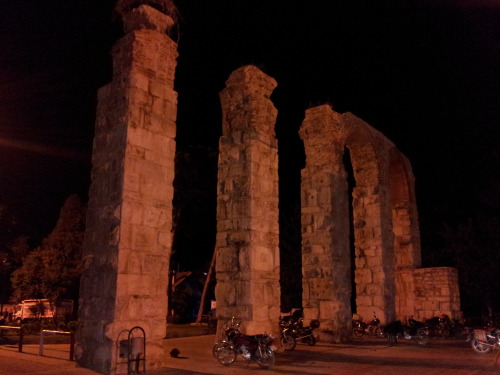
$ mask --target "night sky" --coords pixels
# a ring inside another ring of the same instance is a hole
[[[500,113],[500,0],[418,0],[385,1],[351,0],[294,2],[277,0],[179,0],[179,54],[175,88],[179,95],[177,144],[180,151],[192,146],[207,146],[216,149],[221,130],[221,110],[218,96],[231,72],[244,65],[254,64],[278,81],[272,99],[279,112],[276,129],[279,142],[281,181],[285,183],[297,176],[303,164],[303,149],[297,132],[307,108],[329,102],[336,112],[352,112],[388,137],[410,159],[416,179],[416,190],[424,251],[434,251],[434,239],[443,225],[460,223],[479,213],[481,196],[495,191],[500,163],[498,152]],[[122,34],[120,23],[112,12],[112,2],[101,0],[3,0],[0,4],[0,201],[32,227],[35,235],[44,236],[53,228],[63,201],[72,193],[86,194],[89,186],[91,149],[95,116],[97,89],[111,81],[110,48]]]

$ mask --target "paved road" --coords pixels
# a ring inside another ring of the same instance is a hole
[[[403,341],[391,347],[383,340],[372,338],[359,339],[350,344],[325,344],[319,343],[313,347],[298,345],[295,351],[277,353],[275,366],[269,370],[262,370],[254,363],[248,363],[240,358],[231,366],[223,366],[214,359],[211,353],[214,336],[193,337],[169,339],[165,340],[165,352],[169,353],[174,347],[180,351],[180,358],[166,357],[164,368],[146,372],[151,375],[215,375],[256,374],[254,373],[289,375],[324,374],[347,375],[355,374],[374,375],[500,375],[500,365],[496,367],[497,352],[485,355],[476,354],[464,340],[448,340],[432,341],[427,347],[420,347],[415,343]],[[69,361],[67,345],[50,345],[45,348],[44,357],[37,356],[39,346],[33,345],[26,346],[23,353],[17,353],[14,346],[5,346],[0,346],[0,375],[16,374],[65,375],[89,375],[98,373],[85,369],[76,367],[75,363]]]

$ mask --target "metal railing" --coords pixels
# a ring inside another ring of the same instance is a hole
[[[13,330],[18,331],[19,335],[18,350],[20,352],[22,352],[23,344],[23,331],[22,327],[8,326],[0,326],[0,335],[3,330]]]
[[[70,335],[70,350],[69,359],[70,361],[74,361],[75,336],[74,332],[59,331],[49,330],[42,330],[40,333],[39,355],[43,356],[44,346],[44,338],[45,334]]]

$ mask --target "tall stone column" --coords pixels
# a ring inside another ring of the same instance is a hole
[[[219,321],[219,331],[226,320],[234,316],[243,322],[242,328],[249,334],[276,332],[280,311],[278,197],[278,161],[277,142],[274,130],[277,112],[269,97],[277,85],[274,79],[266,75],[254,66],[245,66],[233,72],[226,83],[226,87],[220,94],[223,115],[222,124],[222,135],[219,145],[219,163],[217,209],[216,270],[217,283],[216,288],[217,314]]]
[[[165,33],[173,24],[172,18],[148,6],[142,5],[124,17],[125,36],[113,47],[113,81],[99,90],[93,157],[92,179],[84,246],[84,268],[81,280],[79,319],[76,354],[79,365],[106,374],[127,372],[127,366],[118,355],[118,341],[127,339],[128,330],[138,325],[145,330],[148,369],[161,366],[163,354],[162,341],[166,333],[167,291],[171,238],[177,95],[173,88],[178,46]]]
[[[306,320],[317,318],[320,322],[320,340],[327,342],[343,342],[350,338],[352,328],[350,299],[351,287],[349,239],[349,226],[348,187],[347,178],[342,159],[344,146],[341,140],[344,132],[341,116],[332,110],[329,105],[308,109],[300,130],[300,136],[304,143],[306,158],[306,165],[302,172],[301,194],[302,216],[302,258],[303,280],[303,306]]]
[[[384,323],[395,319],[395,269],[394,236],[392,229],[392,213],[389,187],[387,178],[388,164],[388,153],[382,143],[374,139],[369,143],[355,143],[350,145],[351,155],[356,183],[353,193],[353,206],[356,266],[355,275],[357,312],[366,319],[375,313]]]

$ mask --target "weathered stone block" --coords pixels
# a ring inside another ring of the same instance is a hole
[[[322,278],[315,278],[309,280],[309,297],[312,299],[328,299],[332,298],[334,291],[334,287],[332,279]]]
[[[374,306],[372,297],[365,295],[358,295],[356,301],[356,303],[358,307],[358,309],[362,306]]]
[[[363,284],[369,284],[373,282],[373,277],[372,270],[367,268],[361,269],[357,268],[355,272],[355,277],[356,283]]]
[[[367,294],[371,296],[375,296],[382,295],[383,291],[381,286],[377,284],[368,284],[366,290]]]
[[[233,247],[219,247],[217,250],[217,261],[216,268],[217,272],[235,272],[239,270],[239,255]]]

